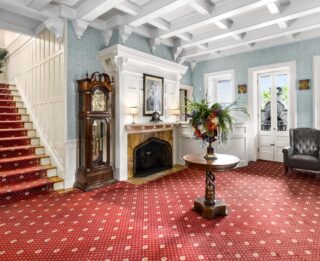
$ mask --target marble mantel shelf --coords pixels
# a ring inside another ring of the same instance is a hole
[[[163,122],[159,123],[147,123],[129,124],[125,125],[125,128],[128,134],[135,133],[140,133],[155,132],[160,131],[173,130],[174,127],[180,124],[180,122]]]

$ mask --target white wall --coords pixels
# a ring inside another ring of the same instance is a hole
[[[10,44],[7,47],[9,54],[7,73],[8,82],[17,84],[21,94],[25,99],[25,104],[33,118],[34,123],[34,127],[37,127],[38,134],[47,147],[49,153],[53,158],[54,163],[58,167],[59,173],[63,173],[64,157],[65,123],[65,103],[64,54],[65,50],[63,41],[60,42],[56,39],[54,34],[47,30],[43,30],[36,38],[20,35],[16,38],[15,35],[9,35],[5,42]]]
[[[213,144],[216,153],[229,154],[237,156],[240,160],[239,167],[246,166],[248,163],[248,131],[246,123],[235,123],[233,133],[230,140],[225,144],[218,144],[218,142],[214,142]],[[193,137],[193,129],[190,124],[180,124],[177,135],[176,143],[177,151],[177,163],[184,164],[183,156],[187,154],[192,154],[196,153],[205,155],[206,151],[206,147],[201,145],[202,144]]]

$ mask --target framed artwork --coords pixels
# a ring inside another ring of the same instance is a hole
[[[245,84],[241,84],[243,85],[238,85],[238,94],[243,94],[247,93],[247,85]]]
[[[299,80],[299,90],[306,90],[310,89],[310,79],[307,79],[303,80]]]
[[[161,115],[163,115],[163,107],[164,101],[163,97],[164,89],[164,78],[156,76],[149,75],[147,74],[143,74],[143,93],[144,91],[143,100],[144,105],[143,108],[143,112],[144,116],[151,116],[153,112],[157,112]]]

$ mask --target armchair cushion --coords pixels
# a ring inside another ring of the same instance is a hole
[[[304,169],[315,170],[315,171],[319,169],[319,162],[317,157],[309,155],[295,154],[289,157],[288,156],[287,163],[288,165],[293,168],[299,168]]]
[[[293,142],[294,154],[298,154],[309,155],[313,156],[318,157],[319,143],[319,131],[315,129],[307,128],[299,128],[293,130]]]

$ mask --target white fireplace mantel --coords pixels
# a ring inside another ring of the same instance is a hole
[[[127,127],[133,119],[128,113],[128,107],[139,107],[138,114],[135,118],[136,124],[148,124],[151,118],[143,116],[143,74],[155,75],[164,78],[164,115],[160,118],[166,123],[176,123],[176,116],[170,114],[170,109],[178,108],[179,104],[179,95],[180,81],[183,74],[187,71],[187,67],[171,61],[164,59],[121,45],[115,45],[99,51],[99,56],[106,72],[115,80],[114,95],[115,93],[115,129],[112,140],[114,141],[113,147],[115,152],[114,157],[115,180],[127,180],[128,176],[127,168],[128,164],[127,160],[127,139],[128,132]]]

